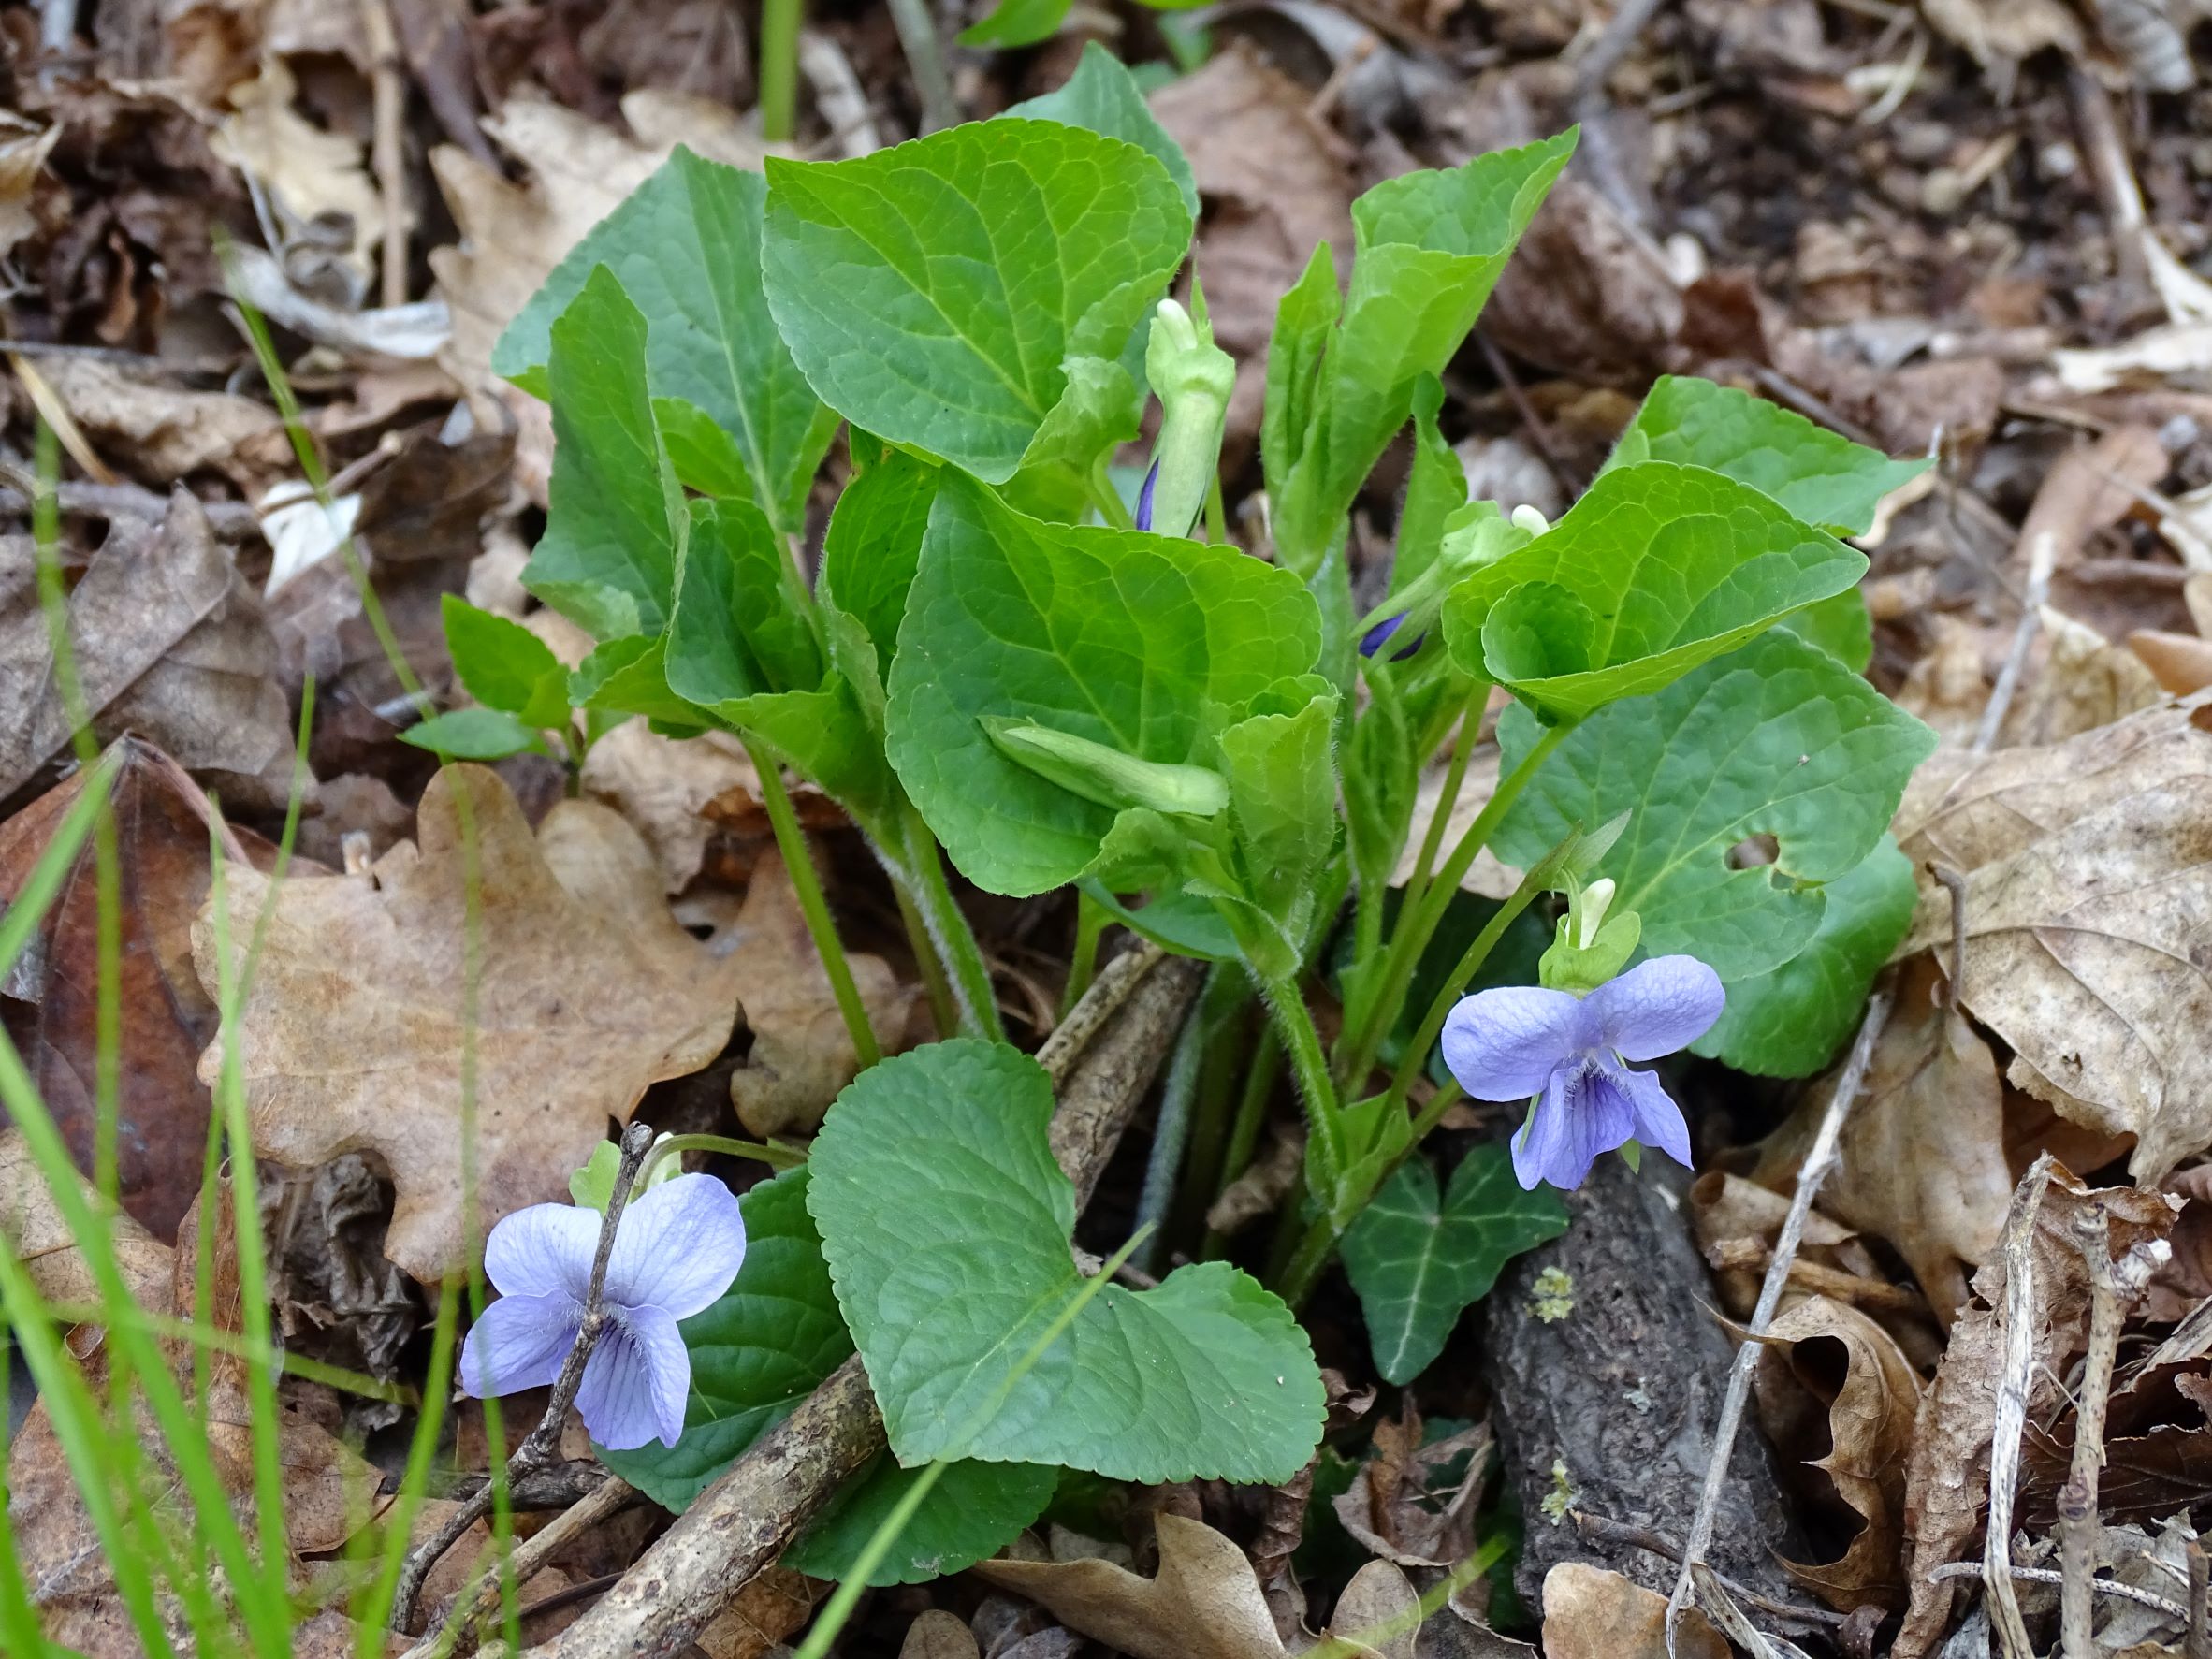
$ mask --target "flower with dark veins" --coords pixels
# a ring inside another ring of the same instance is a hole
[[[1705,1033],[1723,1012],[1725,993],[1714,969],[1688,954],[1649,959],[1579,997],[1566,991],[1535,986],[1493,987],[1463,999],[1451,1011],[1441,1035],[1448,1067],[1473,1098],[1493,1101],[1531,1099],[1531,1113],[1512,1144],[1516,1173],[1524,1189],[1545,1181],[1564,1189],[1579,1186],[1598,1156],[1637,1139],[1689,1167],[1691,1153],[1685,1118],[1655,1073],[1630,1066],[1678,1052]]]
[[[682,1175],[640,1193],[619,1218],[603,1286],[602,1304],[606,1323],[585,1365],[575,1405],[595,1442],[611,1450],[633,1449],[656,1438],[673,1447],[682,1432],[691,1365],[677,1322],[705,1310],[724,1293],[745,1259],[746,1234],[738,1199],[713,1175]],[[486,1273],[502,1293],[468,1333],[458,1372],[461,1387],[473,1397],[497,1396],[554,1383],[579,1336],[602,1223],[599,1211],[577,1205],[540,1204],[513,1213],[494,1226],[486,1244]]]

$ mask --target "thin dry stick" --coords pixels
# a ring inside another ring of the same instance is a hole
[[[1681,1619],[1695,1596],[1693,1568],[1701,1563],[1712,1536],[1734,1444],[1748,1398],[1752,1371],[1789,1276],[1816,1194],[1837,1159],[1841,1129],[1851,1108],[1864,1087],[1875,1044],[1889,1013],[1891,993],[1883,988],[1870,997],[1857,1036],[1811,1148],[1801,1167],[1790,1208],[1777,1240],[1744,1342],[1739,1346],[1715,1433],[1713,1451],[1667,1611],[1666,1629],[1668,1653],[1674,1655]]]
[[[2048,595],[2056,556],[2056,537],[2048,531],[2038,535],[2030,550],[2030,575],[2018,626],[1972,746],[1972,753],[1986,754],[1993,747],[2015,695],[2032,643],[2041,626],[2042,610]]]
[[[555,1554],[600,1522],[617,1513],[635,1493],[635,1489],[618,1477],[611,1477],[514,1550],[507,1566],[517,1586],[526,1584]],[[500,1601],[500,1576],[487,1550],[486,1574],[472,1603],[473,1629],[463,1637],[455,1652],[463,1652],[483,1639],[491,1620],[497,1616]],[[422,1652],[433,1649],[441,1631],[433,1627],[419,1646]],[[462,1604],[458,1601],[449,1620],[459,1617]]]
[[[1718,1576],[1703,1563],[1694,1563],[1690,1568],[1701,1606],[1725,1635],[1755,1659],[1782,1659],[1772,1642],[1757,1629],[1719,1579]]]
[[[1090,987],[1038,1050],[1035,1057],[1057,1085],[1100,1029],[1113,1016],[1148,972],[1165,956],[1161,948],[1148,940],[1114,957],[1100,969]]]
[[[2186,1612],[2185,1659],[2212,1659],[2212,1621],[2207,1617],[2208,1602],[2212,1602],[2212,1560],[2199,1542],[2192,1539],[2186,1545],[2189,1583],[2189,1603]]]
[[[2006,1267],[2004,1361],[1998,1392],[1991,1450],[1987,1521],[1982,1573],[1990,1618],[2006,1659],[2034,1659],[2014,1587],[2011,1553],[2014,1508],[2028,1402],[2035,1360],[2033,1246],[2036,1216],[2055,1165],[2047,1153],[2039,1158],[2021,1184],[1999,1249]]]
[[[509,1458],[507,1468],[508,1483],[557,1461],[561,1430],[581,1384],[585,1367],[606,1325],[602,1291],[617,1230],[636,1175],[654,1141],[652,1126],[637,1121],[627,1128],[622,1140],[620,1163],[605,1210],[588,1286],[578,1336],[559,1375],[542,1419]],[[404,1632],[412,1622],[422,1585],[432,1566],[459,1537],[492,1507],[494,1486],[490,1482],[463,1503],[429,1539],[411,1552],[401,1571],[391,1617],[391,1627]]]
[[[1956,1010],[1963,1004],[1963,979],[1968,934],[1967,927],[1968,880],[1963,873],[1945,866],[1932,862],[1928,867],[1931,875],[1945,887],[1951,898],[1952,938],[1948,996],[1949,1005]]]
[[[392,308],[406,303],[410,218],[403,143],[405,88],[402,56],[386,0],[361,0],[361,19],[371,66],[372,113],[372,167],[379,184],[383,223],[381,285],[382,305]]]
[[[2153,1609],[2181,1624],[2190,1618],[2189,1608],[2149,1591],[2112,1579],[2093,1579],[2088,1582],[2093,1593],[2130,1602]],[[2013,1564],[2006,1569],[2012,1580],[2061,1587],[2064,1576],[2060,1571]],[[1931,1579],[1940,1580],[1976,1578],[1986,1570],[1981,1563],[1960,1562],[1939,1566],[1928,1575]]]
[[[844,1480],[884,1447],[884,1429],[857,1355],[830,1376],[779,1426],[758,1440],[704,1492],[603,1600],[551,1641],[529,1650],[529,1659],[644,1659],[678,1653],[757,1573],[774,1562],[800,1529],[835,1496]],[[1079,1211],[1102,1173],[1121,1132],[1172,1042],[1203,970],[1196,962],[1148,955],[1142,984],[1121,987],[1126,1001],[1077,1063],[1068,1066],[1052,1128],[1054,1156],[1076,1186]],[[1084,998],[1113,991],[1111,964]]]
[[[2058,1499],[2063,1581],[2061,1594],[2061,1649],[2067,1659],[2095,1659],[2092,1586],[2100,1531],[2097,1487],[2103,1460],[2103,1432],[2112,1375],[2121,1331],[2122,1303],[2110,1256],[2108,1225],[2103,1205],[2092,1201],[2077,1213],[2072,1225],[2087,1266],[2090,1288],[2090,1317],[2088,1353],[2078,1396],[2077,1425],[2069,1477]]]
[[[1623,1544],[1680,1563],[1682,1554],[1680,1544],[1663,1533],[1587,1511],[1570,1509],[1567,1514],[1582,1536],[1594,1542]],[[1736,1598],[1777,1619],[1810,1628],[1838,1629],[1847,1623],[1844,1616],[1825,1608],[1784,1602],[1770,1598],[1716,1571],[1711,1576]]]

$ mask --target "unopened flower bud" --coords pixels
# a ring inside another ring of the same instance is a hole
[[[1196,522],[1216,473],[1223,429],[1235,375],[1234,360],[1214,344],[1210,326],[1170,298],[1157,305],[1144,360],[1151,389],[1161,404],[1162,421],[1146,486],[1150,509],[1141,525],[1169,535],[1185,536]]]

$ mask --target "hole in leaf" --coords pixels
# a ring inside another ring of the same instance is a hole
[[[1758,833],[1738,843],[1728,851],[1727,865],[1734,871],[1772,866],[1779,858],[1779,846],[1776,837],[1768,833]]]

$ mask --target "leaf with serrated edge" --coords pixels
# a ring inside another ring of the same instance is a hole
[[[1069,1256],[1076,1198],[1047,1145],[1054,1092],[1037,1063],[1007,1047],[965,1038],[934,1044],[878,1064],[845,1089],[811,1149],[809,1199],[844,1315],[866,1364],[895,1454],[909,1467],[946,1455],[1062,1464],[1143,1483],[1205,1477],[1263,1483],[1289,1478],[1309,1461],[1322,1427],[1323,1388],[1304,1333],[1280,1301],[1225,1262],[1183,1267],[1151,1292],[1105,1286],[1017,1379],[1016,1370],[1084,1285]]]
[[[938,487],[939,470],[904,453],[895,452],[858,474],[840,496],[833,511],[822,546],[821,582],[822,595],[860,621],[877,653],[879,675],[889,669]]]
[[[1390,1384],[1410,1383],[1438,1356],[1463,1311],[1488,1292],[1508,1259],[1566,1230],[1568,1215],[1557,1194],[1548,1188],[1521,1189],[1506,1145],[1489,1144],[1475,1148],[1463,1159],[1441,1199],[1434,1171],[1418,1156],[1403,1165],[1345,1233],[1342,1248],[1346,1267],[1362,1304],[1377,1371]]]
[[[546,528],[521,575],[525,588],[602,641],[658,632],[667,624],[687,520],[679,486],[659,434],[646,384],[647,321],[611,272],[596,268],[551,327],[549,379],[556,443]]]
[[[1047,1465],[965,1460],[949,1465],[868,1579],[875,1588],[919,1582],[958,1572],[998,1552],[1043,1512],[1056,1488],[1058,1471]],[[785,1553],[783,1564],[818,1579],[841,1579],[921,1471],[902,1469],[892,1457],[882,1456],[844,1490]]]
[[[1927,470],[1928,458],[1899,461],[1843,437],[1763,398],[1697,378],[1661,376],[1608,461],[1608,468],[1649,459],[1708,467],[1768,494],[1802,521],[1843,534],[1864,534],[1871,526],[1880,499]]]
[[[1599,867],[1619,883],[1614,907],[1641,913],[1643,948],[1652,955],[1684,952],[1705,960],[1727,982],[1768,972],[1811,944],[1826,905],[1820,885],[1850,873],[1878,846],[1913,768],[1934,749],[1935,735],[1825,653],[1779,629],[1651,696],[1619,702],[1582,724],[1550,757],[1503,821],[1492,845],[1508,862],[1531,864],[1578,825],[1601,824],[1625,810],[1630,822]],[[1509,769],[1536,739],[1534,718],[1516,708],[1500,724],[1504,764]],[[1779,850],[1773,866],[1730,867],[1730,850],[1757,834],[1774,837]]]
[[[1524,702],[1562,719],[1578,720],[1615,700],[1656,692],[1687,671],[1732,649],[1789,614],[1854,587],[1867,567],[1864,556],[1794,518],[1768,496],[1706,469],[1651,462],[1608,472],[1547,533],[1463,578],[1446,604],[1446,625],[1451,649],[1463,671],[1504,683]]]
[[[1194,222],[1200,211],[1200,198],[1191,166],[1178,143],[1153,114],[1128,68],[1100,42],[1086,41],[1075,70],[1057,90],[1011,106],[1001,116],[1060,122],[1136,144],[1159,161],[1173,180]]]
[[[806,496],[837,424],[798,371],[768,312],[761,274],[762,220],[767,187],[759,175],[706,159],[680,148],[572,250],[501,337],[491,356],[494,371],[545,396],[551,325],[599,265],[610,269],[648,322],[647,379],[653,396],[691,404],[734,444],[752,495],[787,531],[803,530]]]
[[[997,484],[1010,478],[1066,386],[1065,360],[1077,356],[1117,358],[1185,255],[1192,220],[1165,167],[1136,145],[1055,122],[1004,120],[955,127],[857,159],[820,164],[770,160],[765,269],[769,303],[796,360],[824,401],[875,435],[939,456]]]
[[[567,720],[566,671],[547,647],[518,621],[476,608],[455,594],[446,594],[441,603],[444,630],[456,672],[470,693],[487,706],[516,716],[528,727],[553,728]]]
[[[1826,885],[1820,924],[1803,950],[1769,972],[1726,982],[1726,1004],[1719,1022],[1693,1045],[1693,1051],[1762,1075],[1807,1077],[1825,1066],[1851,1036],[1874,978],[1911,922],[1917,894],[1911,865],[1885,835],[1873,851],[1854,868]]]
[[[1236,711],[1280,679],[1309,671],[1320,646],[1315,601],[1294,575],[1229,547],[1131,531],[1046,524],[1021,517],[974,482],[948,474],[937,497],[889,679],[889,756],[910,793],[960,870],[991,891],[1022,896],[1064,884],[1087,869],[1116,817],[1113,809],[1062,789],[1000,752],[982,722],[987,716],[1020,718],[1157,763],[1201,764],[1207,705]]]

